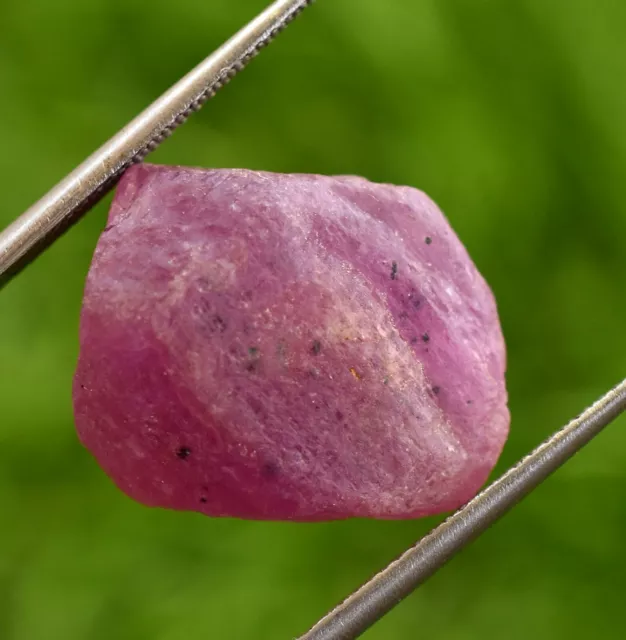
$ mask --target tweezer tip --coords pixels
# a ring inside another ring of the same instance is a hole
[[[352,640],[360,635],[442,567],[458,552],[490,527],[597,435],[626,409],[626,380],[624,380],[520,461],[463,507],[448,518],[324,617],[298,640]]]

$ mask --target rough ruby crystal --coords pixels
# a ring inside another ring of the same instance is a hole
[[[505,381],[505,349],[493,295],[441,212],[431,200],[413,188],[374,184],[360,178],[275,174],[242,170],[206,170],[146,165],[130,168],[121,182],[87,279],[80,334],[81,351],[74,386],[75,418],[81,440],[122,490],[143,504],[242,518],[311,521],[353,517],[412,518],[454,509],[472,497],[486,480],[506,440],[509,422]]]

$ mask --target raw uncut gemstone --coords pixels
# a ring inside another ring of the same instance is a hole
[[[80,331],[80,355],[74,383],[75,418],[80,438],[120,489],[146,505],[252,519],[315,521],[354,517],[413,518],[452,510],[474,496],[494,466],[507,437],[509,422],[505,381],[505,348],[493,295],[438,207],[417,189],[369,183],[365,178],[275,174],[242,170],[204,170],[143,164],[130,169],[121,181],[87,279]]]

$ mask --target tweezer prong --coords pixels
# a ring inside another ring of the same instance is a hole
[[[590,441],[626,409],[626,379],[527,456],[462,508],[433,530],[326,616],[298,640],[352,640],[360,635],[442,567],[458,552],[492,525]]]
[[[108,192],[112,189],[128,166],[142,159],[153,150],[208,99],[248,64],[251,59],[314,0],[277,0],[263,12],[177,83],[64,179],[45,196],[0,233],[0,288],[52,243],[74,222],[90,209]]]

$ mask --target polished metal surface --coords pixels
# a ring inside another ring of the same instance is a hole
[[[626,379],[587,410],[544,443],[434,530],[387,567],[321,620],[298,640],[350,640],[359,636],[443,566],[459,551],[487,529],[598,434],[605,427],[626,409]]]
[[[307,6],[314,0],[277,0],[262,13],[176,84],[76,169],[0,234],[0,288],[56,239],[60,234],[85,213],[114,186],[129,165],[142,159],[153,150],[195,111],[233,77]]]

